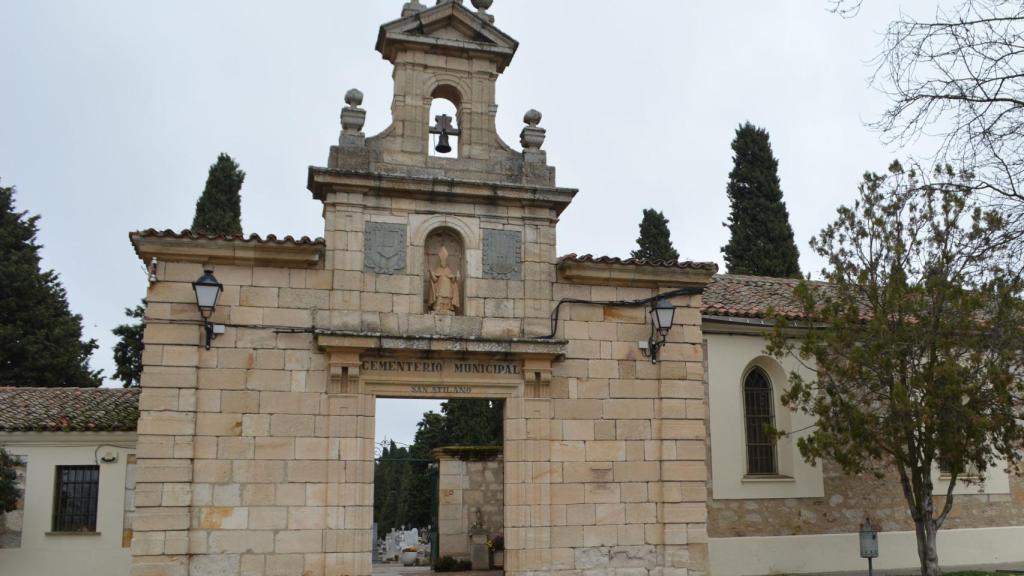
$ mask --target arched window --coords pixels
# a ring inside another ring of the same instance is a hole
[[[765,371],[755,366],[745,377],[743,385],[746,432],[747,466],[747,475],[774,475],[778,473],[775,440],[767,430],[775,425],[773,405],[774,401],[771,381]]]

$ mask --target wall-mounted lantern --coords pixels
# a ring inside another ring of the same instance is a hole
[[[861,557],[868,559],[869,567],[869,576],[873,576],[873,559],[878,557],[879,553],[878,538],[879,527],[871,522],[870,518],[866,518],[864,523],[861,524],[859,533],[860,553]]]
[[[651,307],[649,311],[652,323],[651,335],[648,342],[640,342],[640,349],[644,356],[651,359],[652,365],[657,363],[659,349],[665,344],[667,336],[673,325],[674,321],[675,306],[664,298],[658,298]]]
[[[207,268],[201,277],[192,284],[196,296],[197,306],[203,319],[206,337],[205,347],[208,351],[216,334],[224,333],[223,326],[214,326],[209,320],[216,308],[220,296],[223,291],[223,287],[213,275],[213,271]]]

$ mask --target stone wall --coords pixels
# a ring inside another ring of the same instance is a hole
[[[190,283],[202,273],[201,265],[171,262],[159,264],[158,280],[149,291],[136,477],[133,574],[171,576],[218,574],[370,574],[374,397],[365,393],[327,394],[329,361],[305,326],[333,311],[320,310],[342,291],[327,289],[349,273],[374,279],[373,290],[359,292],[360,298],[381,298],[379,277],[349,272],[217,265],[214,272],[225,288],[213,320],[229,326],[205,351]],[[707,571],[705,419],[699,296],[676,297],[676,325],[657,365],[642,357],[635,342],[649,337],[650,326],[644,306],[563,305],[558,336],[567,339],[565,360],[553,363],[550,381],[528,380],[505,405],[505,509],[506,571],[515,574],[557,570],[634,569],[649,573],[667,570]],[[627,288],[561,283],[552,286],[555,299],[624,300],[650,297],[662,288]],[[379,310],[357,313],[360,318],[393,318],[399,331],[417,316]],[[453,317],[431,318],[437,331],[455,325]],[[483,330],[492,318],[465,318]],[[522,318],[495,319],[522,329]]]
[[[489,538],[504,532],[504,463],[500,454],[484,459],[467,458],[464,452],[440,450],[434,453],[439,461],[438,510],[439,555],[470,560],[470,533],[478,524]]]
[[[331,271],[218,265],[214,271],[225,287],[213,321],[231,325],[205,351],[191,284],[203,271],[199,263],[161,263],[148,294],[136,478],[132,574],[178,576],[190,574],[352,574],[369,572],[372,505],[360,506],[372,492],[373,405],[348,396],[326,397],[326,359],[315,347],[309,328],[318,305],[328,310]]]
[[[826,495],[822,498],[725,500],[711,500],[709,506],[709,529],[711,537],[774,536],[849,533],[857,532],[865,517],[869,517],[886,532],[914,530],[914,526],[894,472],[881,481],[869,473],[855,477],[844,474],[834,463],[826,462],[823,466]],[[1024,526],[1024,476],[1010,473],[1010,494],[959,494],[954,496],[954,507],[944,525],[944,529]],[[944,497],[936,496],[936,508],[942,507]]]
[[[629,571],[633,573],[704,574],[707,569],[705,418],[699,296],[676,298],[676,325],[657,365],[642,357],[636,344],[650,335],[646,308],[573,304],[562,306],[559,334],[569,340],[566,360],[555,364],[551,385],[538,388],[538,397],[508,402],[506,410],[506,571],[517,574],[545,571]],[[554,299],[621,300],[650,297],[659,290],[561,283],[554,285]]]
[[[466,203],[426,198],[421,200],[375,196],[358,192],[334,192],[326,200],[327,268],[335,271],[332,291],[318,294],[316,304],[321,312],[321,326],[337,330],[397,334],[502,339],[546,334],[550,329],[551,294],[555,257],[554,212],[503,206],[480,206]],[[426,247],[428,235],[440,229],[452,231],[461,241],[464,261],[451,263],[453,268],[463,270],[463,306],[455,316],[432,315],[427,308],[424,278],[427,273]],[[408,246],[403,248],[404,266],[384,272],[366,262],[366,233],[368,224],[392,224],[400,226],[408,238]],[[483,253],[484,238],[487,231],[511,232],[519,236],[522,256],[521,271],[506,278],[486,274]]]

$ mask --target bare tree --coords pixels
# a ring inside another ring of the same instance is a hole
[[[845,18],[851,18],[859,14],[862,3],[862,0],[827,0],[828,4],[828,10]]]
[[[1024,3],[1019,0],[962,0],[950,9],[938,8],[932,21],[922,21],[903,15],[891,23],[885,33],[873,83],[891,97],[892,105],[875,125],[891,143],[906,144],[923,136],[937,137],[940,143],[934,160],[972,168],[982,188],[999,200],[1010,200],[1016,211],[1024,211],[1024,93]],[[860,0],[836,0],[847,8]]]

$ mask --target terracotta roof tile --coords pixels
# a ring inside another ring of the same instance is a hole
[[[73,388],[6,388],[0,388],[0,432],[87,431],[135,431],[139,414],[138,405],[139,389]]]
[[[131,237],[154,238],[166,238],[196,240],[220,240],[224,241],[263,244],[325,245],[324,238],[312,239],[306,236],[297,239],[290,235],[280,238],[272,234],[268,235],[264,238],[256,234],[251,234],[247,237],[243,235],[214,235],[194,233],[187,229],[177,232],[170,229],[158,230],[150,228],[145,230],[130,233]]]
[[[579,255],[572,253],[563,256],[558,259],[558,263],[565,262],[590,262],[602,264],[612,264],[646,266],[670,268],[708,270],[715,271],[719,270],[717,264],[709,262],[675,261],[638,259],[634,258],[624,259],[616,257],[602,256],[595,256],[591,254]]]
[[[754,318],[765,318],[770,308],[792,320],[809,319],[793,292],[801,280],[795,279],[723,274],[715,276],[705,290],[703,297],[703,315]],[[823,287],[827,284],[820,282],[811,282],[812,286]]]

